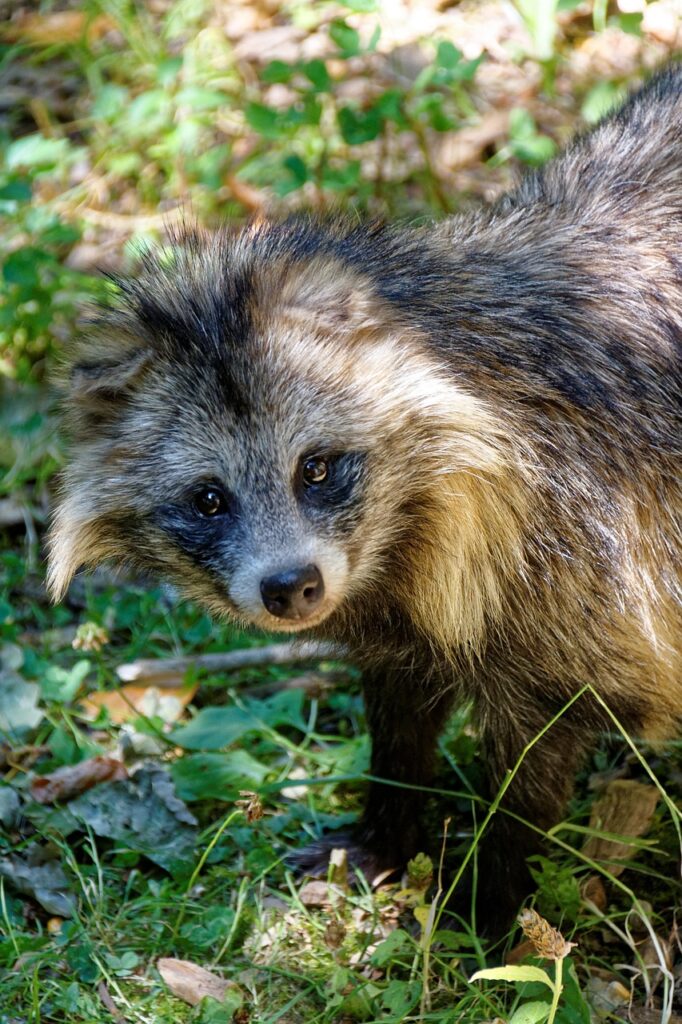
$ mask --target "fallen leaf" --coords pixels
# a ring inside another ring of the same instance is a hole
[[[41,14],[27,13],[15,21],[2,27],[1,34],[3,39],[12,42],[24,41],[39,46],[47,46],[66,43],[76,43],[84,39],[90,40],[100,37],[112,28],[114,24],[110,18],[104,15],[93,18],[85,11],[72,10]]]
[[[42,720],[43,714],[37,705],[40,698],[40,689],[37,684],[28,682],[12,670],[0,671],[0,734],[14,739],[22,737],[36,727]]]
[[[240,989],[235,983],[224,979],[201,967],[189,961],[170,958],[161,958],[156,965],[161,977],[173,995],[193,1006],[197,1005],[206,997],[212,998],[223,1003],[229,990],[239,994]]]
[[[106,708],[112,723],[118,725],[141,716],[158,717],[168,723],[177,721],[198,690],[198,684],[163,687],[128,684],[114,691],[98,691],[90,694],[80,702],[86,716],[92,719],[96,718],[102,708]]]
[[[42,804],[68,801],[105,781],[118,781],[129,777],[126,768],[120,760],[105,756],[97,756],[76,764],[60,768],[48,775],[35,777],[30,783],[30,793],[33,799]]]
[[[659,797],[658,790],[653,786],[631,780],[616,779],[611,782],[593,806],[590,818],[590,828],[628,838],[634,839],[645,834],[649,829]],[[584,854],[594,860],[627,861],[637,853],[637,845],[614,839],[591,836],[584,845]],[[609,870],[616,878],[625,870],[626,864],[610,864]]]
[[[0,877],[4,879],[19,893],[33,897],[41,906],[51,914],[64,918],[72,915],[75,908],[75,900],[69,891],[69,881],[59,861],[48,848],[33,844],[22,854],[12,854],[0,859]]]
[[[176,795],[172,780],[167,771],[157,765],[144,765],[128,779],[99,787],[76,798],[65,809],[78,827],[80,822],[92,829],[97,835],[120,840],[130,849],[141,853],[172,874],[183,874],[194,862],[197,841],[196,820],[182,800]]]
[[[18,821],[20,804],[21,802],[18,794],[15,790],[8,786],[0,786],[0,826],[7,830],[14,828]]]

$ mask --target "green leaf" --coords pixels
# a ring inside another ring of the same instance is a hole
[[[355,12],[362,13],[372,13],[378,10],[378,5],[377,0],[341,0],[342,5]]]
[[[322,183],[324,187],[331,190],[342,191],[356,187],[360,181],[361,175],[361,162],[358,160],[353,160],[338,166],[324,165],[322,172]]]
[[[91,109],[91,116],[97,120],[111,121],[122,113],[130,101],[130,95],[128,90],[122,86],[112,83],[105,83],[99,87],[96,97]]]
[[[394,1014],[398,1015],[400,1019],[411,1011],[420,999],[422,986],[420,981],[403,981],[395,979],[391,981],[383,992],[381,998],[382,1007]]]
[[[264,725],[272,727],[291,725],[303,731],[305,727],[303,712],[303,693],[299,690],[281,691],[267,700],[251,700],[244,709],[233,705],[222,707],[211,707],[201,710],[188,725],[175,730],[172,735],[173,742],[189,750],[220,750],[228,747],[250,730],[261,730]]]
[[[228,747],[250,730],[258,728],[258,721],[251,712],[233,705],[225,707],[209,707],[201,710],[188,725],[175,729],[171,735],[172,741],[186,750],[218,750]]]
[[[622,31],[632,35],[638,36],[642,36],[642,26],[643,14],[640,12],[633,12],[631,13],[619,13],[615,19],[619,27]]]
[[[282,132],[280,115],[278,111],[263,104],[251,102],[246,105],[244,113],[247,123],[257,132],[267,138],[275,139],[281,136]]]
[[[285,158],[283,164],[290,173],[294,180],[297,187],[301,187],[308,180],[309,176],[307,168],[303,160],[297,154],[293,154]]]
[[[32,189],[30,181],[25,178],[12,178],[4,185],[0,187],[0,201],[11,201],[22,202],[30,200],[32,195]]]
[[[346,106],[340,108],[337,112],[337,119],[344,141],[351,145],[361,144],[375,139],[382,131],[384,120],[379,111],[373,108],[365,112],[358,109]]]
[[[71,669],[67,670],[55,665],[48,666],[43,678],[40,683],[41,692],[44,699],[64,704],[72,701],[81,688],[84,680],[91,668],[91,663],[86,659],[80,659]]]
[[[81,941],[70,944],[66,950],[66,961],[81,982],[88,984],[92,984],[97,981],[100,975],[100,970],[94,958],[93,945],[85,937]]]
[[[305,75],[311,82],[319,92],[326,92],[330,90],[332,85],[332,80],[324,60],[316,59],[302,65],[301,69]]]
[[[459,63],[463,56],[462,52],[449,41],[443,41],[438,44],[435,61],[438,66],[449,70],[454,69]]]
[[[274,60],[266,65],[260,74],[261,81],[268,84],[284,84],[289,82],[293,76],[299,69],[300,65],[297,63],[290,64],[281,60]]]
[[[329,36],[341,52],[342,56],[347,57],[357,56],[361,51],[360,36],[357,30],[348,25],[343,19],[337,19],[331,22],[329,29]]]
[[[486,969],[477,972],[468,979],[472,982],[479,980],[491,980],[515,982],[538,982],[546,985],[553,991],[554,984],[547,972],[537,967],[525,965],[517,966],[501,966],[496,968]]]
[[[552,139],[547,136],[542,135],[538,135],[533,138],[515,143],[513,147],[514,155],[524,162],[536,166],[541,165],[551,158],[556,152],[556,146]]]
[[[177,102],[181,104],[186,105],[193,111],[212,110],[225,106],[227,99],[225,93],[196,86],[190,85],[180,90],[177,94]]]
[[[179,798],[189,801],[211,798],[225,800],[235,799],[241,789],[260,785],[268,774],[268,768],[243,749],[224,753],[201,753],[189,755],[177,760],[172,766],[171,773]]]
[[[623,90],[614,83],[609,81],[600,81],[587,94],[581,106],[581,115],[588,124],[596,123],[619,103],[623,97]]]
[[[556,1019],[556,1024],[590,1024],[592,1017],[589,1005],[582,992],[574,964],[570,958],[565,958],[563,968],[563,988],[562,997]]]
[[[551,1007],[549,1003],[538,1001],[533,1001],[524,1004],[517,1009],[509,1020],[508,1024],[539,1024],[547,1018]]]
[[[10,170],[15,168],[24,167],[45,169],[64,165],[72,154],[70,145],[67,139],[61,138],[46,138],[39,133],[25,136],[12,142],[7,149],[5,157],[6,167]]]
[[[398,956],[414,950],[415,946],[414,942],[406,931],[398,928],[389,934],[376,948],[371,957],[371,963],[376,966],[381,967],[394,960]]]

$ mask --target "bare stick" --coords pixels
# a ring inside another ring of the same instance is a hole
[[[163,659],[142,659],[119,666],[116,670],[118,677],[125,682],[152,682],[158,686],[164,678],[181,679],[190,668],[213,672],[225,672],[250,667],[291,664],[340,656],[340,652],[330,645],[307,642],[297,643],[280,643],[219,653]]]

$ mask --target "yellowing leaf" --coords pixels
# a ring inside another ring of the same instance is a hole
[[[545,970],[532,966],[501,966],[496,968],[486,969],[476,972],[469,980],[473,982],[479,980],[495,980],[515,982],[519,981],[540,982],[546,985],[553,990],[555,985]]]
[[[239,992],[238,986],[233,982],[224,979],[189,961],[170,958],[163,958],[158,961],[157,966],[160,975],[172,994],[193,1006],[198,1005],[203,998],[210,997],[222,1003],[230,990]]]
[[[174,687],[141,686],[134,684],[128,684],[115,691],[98,691],[90,694],[80,702],[88,718],[96,718],[101,708],[106,708],[113,724],[120,724],[142,715],[149,717],[160,717],[166,722],[175,722],[180,718],[184,710],[197,692],[198,684]]]

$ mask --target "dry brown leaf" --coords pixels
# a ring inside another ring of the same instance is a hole
[[[90,694],[80,702],[87,717],[94,719],[102,708],[106,708],[113,724],[121,724],[142,715],[149,717],[157,715],[167,722],[177,721],[198,690],[198,684],[162,687],[128,684],[115,691],[98,691]]]
[[[585,880],[580,887],[580,893],[582,898],[595,905],[599,911],[604,912],[606,909],[608,901],[606,890],[602,879],[597,875],[589,875]]]
[[[659,797],[658,790],[653,786],[631,780],[618,779],[611,782],[593,806],[590,818],[590,828],[634,838],[644,835],[649,829]],[[597,837],[590,837],[583,848],[585,855],[595,860],[620,860],[624,862],[632,858],[637,853],[636,846]],[[623,865],[611,865],[609,869],[616,878],[627,866]]]
[[[158,961],[157,966],[160,975],[172,994],[193,1006],[198,1005],[204,997],[209,997],[223,1003],[228,990],[238,990],[238,986],[233,982],[226,980],[191,962],[172,958],[163,958]]]
[[[23,41],[40,46],[80,42],[84,37],[89,41],[101,37],[115,26],[113,20],[103,14],[91,19],[85,11],[72,10],[39,14],[30,13],[0,28],[0,34],[4,40],[11,42]]]
[[[331,905],[331,896],[327,882],[322,880],[314,880],[305,884],[299,891],[299,899],[304,906],[311,907],[322,907]]]
[[[30,792],[33,799],[42,804],[67,801],[105,781],[111,782],[126,779],[128,774],[124,765],[120,760],[105,756],[97,756],[76,764],[60,768],[48,775],[35,777],[30,784]]]

